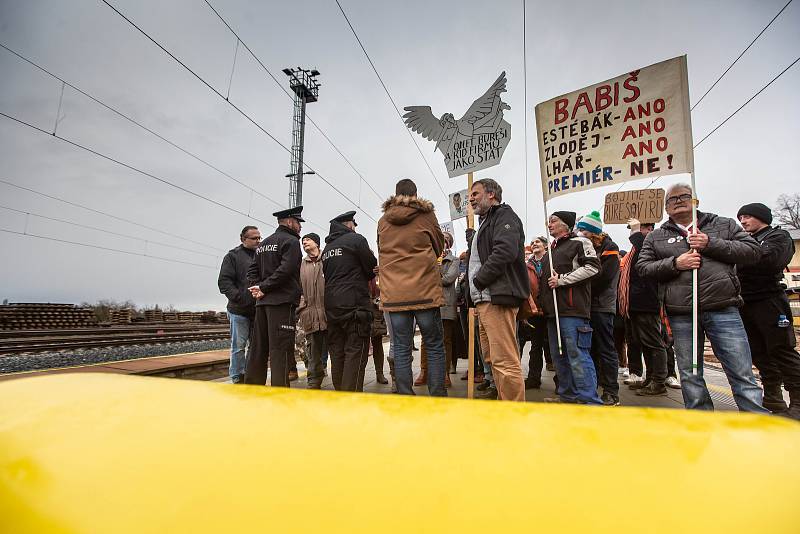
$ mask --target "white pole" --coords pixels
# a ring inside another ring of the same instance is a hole
[[[699,329],[698,324],[698,273],[699,269],[692,269],[692,351],[693,373],[700,375],[700,370],[699,365],[702,365],[698,353],[698,333]],[[694,171],[693,169],[691,175],[692,197],[692,233],[696,234],[698,230],[697,225],[697,203],[698,205]]]
[[[552,288],[556,327],[557,331],[557,340],[559,353],[557,357],[561,357],[562,349],[560,333],[560,325],[556,292],[556,288]],[[551,242],[548,246],[547,254],[549,259],[550,273],[553,274],[557,274],[554,269],[552,254],[552,246],[555,242]],[[549,224],[549,219],[546,200],[543,199],[545,221],[545,229],[547,229]]]

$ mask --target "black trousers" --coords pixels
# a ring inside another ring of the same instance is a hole
[[[256,306],[255,324],[253,330],[251,341],[251,352],[247,362],[245,374],[245,383],[265,385],[267,377],[267,364],[271,372],[271,386],[289,387],[288,373],[290,359],[294,360],[295,322],[294,306],[287,304],[282,305],[272,305]]]
[[[780,388],[781,382],[788,391],[800,393],[800,356],[795,349],[796,341],[789,302],[785,294],[760,301],[748,303],[739,310],[748,337],[753,363],[758,368],[764,388]],[[778,326],[779,318],[782,314],[791,323],[784,327]]]
[[[631,375],[644,376],[644,369],[642,357],[642,348],[640,344],[633,339],[633,325],[630,318],[625,318],[625,338],[627,345],[627,353],[628,367]]]
[[[652,313],[630,312],[631,338],[636,345],[640,346],[644,356],[648,380],[662,386],[667,376],[667,363],[668,357],[662,331],[661,319],[659,313]]]
[[[529,352],[529,368],[527,378],[541,383],[541,377],[545,361],[548,363],[552,363],[547,332],[547,320],[542,314],[528,318],[528,322],[534,327],[524,341],[521,337],[520,350],[521,357],[525,342],[530,340],[531,344]]]
[[[328,348],[331,360],[331,377],[334,387],[338,391],[363,391],[364,374],[368,358],[371,320],[365,325],[354,314],[353,318],[342,321],[328,323],[327,338]]]

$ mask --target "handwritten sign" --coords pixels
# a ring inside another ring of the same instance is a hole
[[[467,217],[468,213],[468,209],[470,209],[468,199],[468,194],[466,189],[448,195],[449,197],[449,204],[451,220],[456,220],[462,218]]]
[[[662,220],[664,211],[665,193],[664,189],[643,189],[610,193],[606,195],[604,209],[603,222],[607,224],[625,224],[631,218],[637,219],[642,223],[657,223]]]
[[[686,55],[655,64],[538,104],[535,109],[536,115],[542,190],[545,201],[557,196],[656,175],[690,173],[693,169],[693,156],[688,94]]]
[[[452,221],[447,221],[445,222],[440,222],[439,225],[443,233],[446,232],[450,234],[450,235],[454,237],[455,236],[454,227]]]
[[[501,93],[506,92],[506,76],[504,71],[487,91],[473,103],[461,119],[455,121],[454,114],[446,113],[438,119],[433,115],[430,106],[411,106],[403,108],[406,112],[403,117],[407,127],[429,140],[437,142],[435,149],[443,154],[449,177],[453,177],[488,168],[499,163],[511,137],[511,126],[503,117],[503,111],[511,108],[501,100]]]

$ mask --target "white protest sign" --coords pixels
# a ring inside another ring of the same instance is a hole
[[[451,236],[455,236],[454,229],[454,227],[452,221],[448,221],[444,222],[438,223],[442,232],[446,232],[450,234]]]
[[[538,104],[535,108],[542,188],[545,201],[561,195],[656,175],[691,173],[693,169],[693,153],[689,106],[686,55],[646,67]]]
[[[427,139],[436,142],[435,150],[439,150],[443,154],[449,177],[453,177],[488,168],[498,164],[510,140],[511,134],[510,124],[503,119],[503,112],[511,107],[501,100],[500,94],[506,91],[506,77],[504,71],[487,91],[473,103],[461,119],[455,121],[453,113],[445,113],[438,119],[433,115],[430,106],[411,106],[403,108],[406,112],[403,117],[407,126]]]
[[[451,220],[457,220],[461,218],[467,217],[469,204],[467,190],[465,189],[449,195],[449,207]]]

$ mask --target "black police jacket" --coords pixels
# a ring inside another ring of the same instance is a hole
[[[247,273],[248,282],[252,285],[258,285],[265,296],[256,302],[256,306],[285,304],[298,305],[301,296],[300,273],[302,255],[298,234],[286,226],[280,225],[275,232],[263,240],[256,249],[255,257]]]
[[[769,226],[751,235],[759,243],[761,254],[759,259],[756,263],[747,265],[737,265],[737,275],[741,285],[741,295],[745,303],[758,301],[784,294],[783,277],[783,272],[793,257],[795,250],[794,244],[788,232],[780,228]]]
[[[338,222],[331,222],[330,233],[325,240],[326,245],[322,254],[323,272],[325,279],[325,303],[326,315],[329,322],[335,322],[345,320],[352,317],[354,311],[372,310],[368,283],[375,275],[374,271],[377,261],[365,238]]]
[[[223,260],[218,279],[218,285],[220,292],[228,298],[227,309],[229,313],[253,318],[255,311],[255,300],[248,289],[247,273],[255,255],[255,251],[240,245],[227,253]]]

